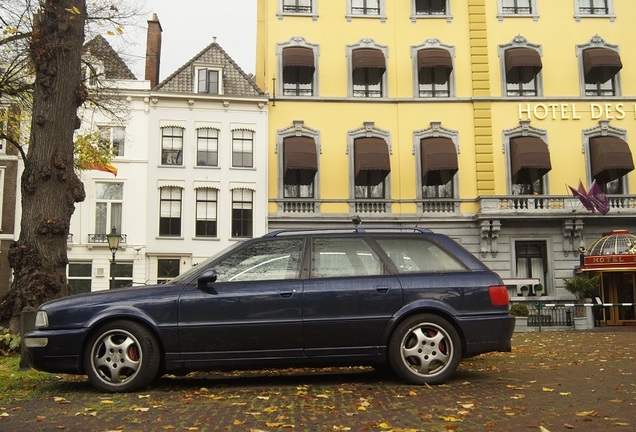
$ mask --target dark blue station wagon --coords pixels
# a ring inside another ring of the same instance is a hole
[[[162,285],[113,290],[73,296],[45,303],[37,310],[35,330],[24,337],[31,367],[53,373],[85,373],[94,386],[105,392],[124,392],[144,388],[160,374],[201,370],[303,366],[364,365],[381,366],[388,363],[399,376],[411,384],[442,383],[453,374],[462,358],[493,351],[510,351],[514,320],[508,313],[509,299],[501,278],[449,237],[419,228],[356,228],[278,231],[237,244]]]

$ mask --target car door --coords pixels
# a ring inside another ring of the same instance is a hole
[[[263,357],[287,357],[302,356],[301,334],[302,330],[302,284],[299,279],[303,239],[271,239],[251,243],[223,257],[212,266],[217,272],[217,280],[203,288],[187,287],[179,303],[179,340],[183,360],[194,364],[210,361],[216,362]]]
[[[310,277],[305,280],[303,291],[303,345],[308,356],[334,355],[374,355],[378,353],[382,334],[389,320],[402,304],[402,292],[397,277],[388,273],[383,262],[362,237],[332,237],[330,238],[313,238],[311,242]]]

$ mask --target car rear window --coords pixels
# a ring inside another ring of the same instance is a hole
[[[463,271],[467,271],[466,267],[452,255],[437,244],[425,239],[419,238],[376,238],[376,242],[380,245],[397,268],[400,273],[454,272]]]

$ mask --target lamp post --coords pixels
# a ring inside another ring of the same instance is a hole
[[[112,254],[112,258],[110,266],[110,270],[111,280],[110,289],[114,288],[114,284],[115,278],[114,272],[115,256],[119,246],[120,240],[120,235],[117,231],[113,225],[111,232],[106,235],[109,248]]]

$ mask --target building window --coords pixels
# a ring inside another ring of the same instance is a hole
[[[548,147],[545,141],[541,138],[534,136],[516,136],[509,139],[509,157],[511,185],[511,191],[513,195],[535,195],[547,193],[546,176],[551,169],[551,162]]]
[[[200,188],[196,190],[196,220],[195,235],[198,237],[217,237],[217,190],[210,188]]]
[[[125,127],[105,126],[100,126],[98,131],[99,137],[99,143],[102,147],[111,151],[114,156],[119,157],[124,157],[125,131]]]
[[[160,215],[159,236],[181,236],[181,219],[182,197],[182,189],[178,187],[162,187],[160,190]]]
[[[541,52],[541,46],[529,43],[523,36],[519,35],[514,38],[509,44],[499,46],[499,55],[501,60],[500,67],[502,76],[503,94],[509,97],[536,97],[542,95],[541,76],[542,65]]]
[[[162,135],[162,146],[161,165],[183,165],[183,141],[184,129],[179,127],[161,127]]]
[[[352,96],[358,98],[380,98],[385,96],[386,80],[386,66],[385,55],[382,50],[373,48],[357,48],[351,50],[351,69],[352,73],[351,78]]]
[[[196,70],[197,78],[197,93],[217,95],[221,93],[220,90],[220,79],[221,74],[219,70],[213,69],[202,68]]]
[[[417,93],[420,98],[451,97],[451,74],[453,70],[453,66],[451,52],[442,48],[426,48],[418,50],[416,55],[417,81],[418,90]]]
[[[314,181],[318,167],[316,144],[314,138],[302,136],[293,136],[283,139],[283,164],[284,198],[314,198]]]
[[[133,285],[133,264],[130,262],[115,262],[111,267],[112,275],[111,273],[110,288],[111,289],[130,287]]]
[[[295,46],[282,48],[282,65],[283,87],[283,95],[288,96],[314,96],[315,61],[313,49],[309,47]]]
[[[454,198],[454,177],[458,170],[458,165],[457,150],[454,142],[451,137],[437,136],[428,136],[421,139],[419,144],[420,165],[422,194],[422,198]]]
[[[246,189],[234,189],[232,192],[232,237],[236,238],[247,237],[252,237],[253,233],[253,191]]]
[[[547,249],[545,241],[515,241],[515,277],[525,279],[532,278],[539,279],[539,283],[544,287],[546,286],[548,268]],[[535,296],[534,286],[529,286],[529,295]],[[541,294],[546,295],[547,291],[545,288]]]
[[[437,15],[447,15],[447,0],[414,0],[415,4],[415,14],[418,15],[432,16]]]
[[[122,231],[122,225],[123,187],[123,183],[101,182],[95,184],[96,189],[95,193],[96,199],[95,234],[106,234],[110,233],[113,226],[120,234]]]
[[[381,13],[381,0],[350,0],[351,4],[351,15],[364,15],[379,16]]]
[[[577,0],[577,15],[610,15],[610,6],[611,0]]]
[[[217,129],[207,128],[197,129],[197,166],[218,166],[218,138],[219,132]]]
[[[588,137],[587,151],[588,157],[589,169],[592,181],[596,182],[605,194],[627,194],[627,175],[634,170],[634,165],[632,153],[627,142],[619,136],[609,135],[593,136]]]
[[[232,130],[232,167],[253,167],[253,148],[254,132],[247,130]]]
[[[283,0],[283,12],[286,13],[304,13],[304,14],[312,12],[312,0]]]
[[[165,283],[174,278],[180,274],[180,259],[177,258],[173,259],[158,259],[157,276],[157,284]]]
[[[387,143],[383,138],[367,137],[369,138],[358,138],[354,140],[355,189],[355,193],[354,197],[357,199],[382,199],[386,198],[386,191],[387,187],[386,182],[387,177],[390,172],[390,161]]]
[[[580,81],[583,95],[595,97],[621,96],[620,77],[619,72],[623,67],[621,59],[616,45],[607,44],[600,36],[596,35],[587,44],[577,45],[577,54],[579,58],[579,63]]]
[[[92,276],[92,264],[83,262],[69,262],[67,269],[67,279],[70,286],[72,294],[86,293],[91,292]]]
[[[532,0],[502,0],[502,13],[505,15],[531,15],[533,12],[532,4]]]

